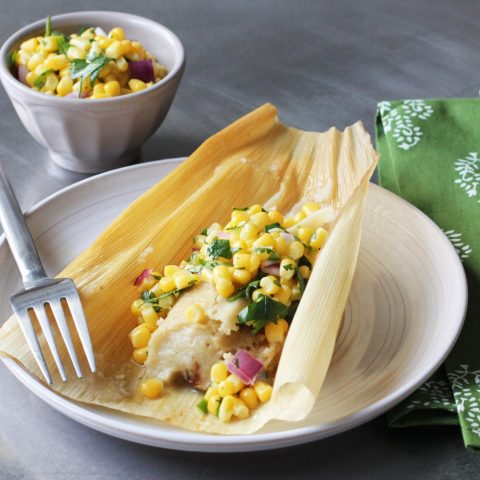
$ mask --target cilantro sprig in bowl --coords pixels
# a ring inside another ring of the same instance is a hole
[[[116,12],[79,12],[55,16],[36,22],[18,31],[7,40],[0,51],[0,78],[23,124],[35,139],[47,149],[55,162],[67,169],[87,173],[99,172],[130,163],[138,155],[141,145],[159,127],[169,110],[183,73],[185,59],[183,46],[177,36],[161,24],[138,16]]]

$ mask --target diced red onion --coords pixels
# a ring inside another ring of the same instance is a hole
[[[238,350],[233,359],[228,363],[227,368],[231,373],[237,376],[247,385],[253,385],[257,376],[263,368],[263,363],[249,353],[245,350]]]
[[[192,247],[192,252],[196,252],[200,250],[200,248],[196,247]]]
[[[141,60],[143,61],[133,62],[134,61],[129,62],[130,71],[132,78],[141,80],[146,83],[155,81],[155,76],[153,64],[153,60]]]
[[[134,283],[134,286],[140,286],[144,279],[145,279],[150,275],[152,274],[153,270],[153,269],[149,268],[151,269],[146,269],[141,273],[139,277],[137,277]]]
[[[28,68],[24,65],[19,65],[18,68],[17,73],[17,77],[20,82],[28,86],[29,86],[26,80],[26,77],[29,72]]]
[[[217,236],[221,239],[228,239],[230,238],[230,234],[226,233],[222,231],[221,231],[217,233]]]
[[[290,243],[294,240],[294,235],[290,233],[286,232],[281,232],[280,235],[281,236]]]
[[[280,262],[275,260],[265,260],[267,261],[262,261],[261,263],[260,270],[267,274],[279,276],[280,272]]]

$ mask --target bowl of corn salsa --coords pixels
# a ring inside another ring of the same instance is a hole
[[[86,173],[95,173],[131,163],[138,156],[140,147],[159,127],[169,110],[184,71],[185,55],[181,42],[173,32],[155,21],[127,13],[94,11],[64,14],[37,21],[15,33],[5,42],[0,51],[0,79],[21,121],[35,140],[48,149],[50,155],[55,162],[66,169]]]

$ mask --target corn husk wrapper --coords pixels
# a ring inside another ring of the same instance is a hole
[[[333,128],[324,133],[306,132],[285,126],[278,121],[276,107],[266,104],[235,122],[206,141],[179,167],[129,206],[92,245],[58,275],[73,279],[78,286],[95,349],[98,374],[88,373],[86,362],[82,365],[86,377],[77,380],[65,350],[61,352],[69,380],[64,384],[55,372],[53,390],[67,398],[161,420],[173,425],[195,431],[228,434],[244,434],[256,431],[272,418],[295,422],[306,417],[315,402],[329,366],[355,268],[360,239],[363,206],[369,180],[378,158],[360,121],[341,133]],[[202,397],[188,388],[167,388],[159,400],[146,400],[138,392],[138,384],[142,369],[131,362],[132,347],[127,335],[137,322],[129,310],[136,293],[132,282],[147,265],[159,270],[166,264],[176,263],[189,256],[192,236],[215,221],[226,222],[233,207],[257,203],[277,206],[280,211],[287,212],[307,200],[334,207],[336,216],[330,235],[316,262],[285,343],[275,379],[272,399],[253,412],[248,419],[223,424],[215,416],[201,414],[195,406]],[[0,353],[10,356],[41,380],[41,376],[16,321],[12,316],[0,330]],[[50,371],[57,372],[49,353],[47,359]],[[44,352],[49,351],[41,337]],[[77,341],[77,352],[82,351]]]

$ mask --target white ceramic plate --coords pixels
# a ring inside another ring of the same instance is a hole
[[[302,423],[272,422],[256,434],[245,436],[218,436],[183,431],[158,422],[70,401],[54,393],[10,359],[3,359],[4,363],[26,387],[51,406],[76,421],[111,435],[136,442],[173,449],[199,451],[245,451],[275,448],[307,442],[332,435],[361,424],[388,410],[418,387],[442,362],[454,343],[462,325],[466,304],[466,283],[463,269],[454,249],[438,227],[410,204],[375,185],[371,185],[366,208],[362,241],[357,268],[343,324],[327,379],[313,410]],[[179,164],[182,158],[137,165],[96,176],[69,187],[39,203],[28,215],[28,222],[48,272],[54,275],[91,243],[96,237],[129,203]],[[6,243],[0,238],[0,317],[3,321],[10,316],[9,295],[22,285]]]

